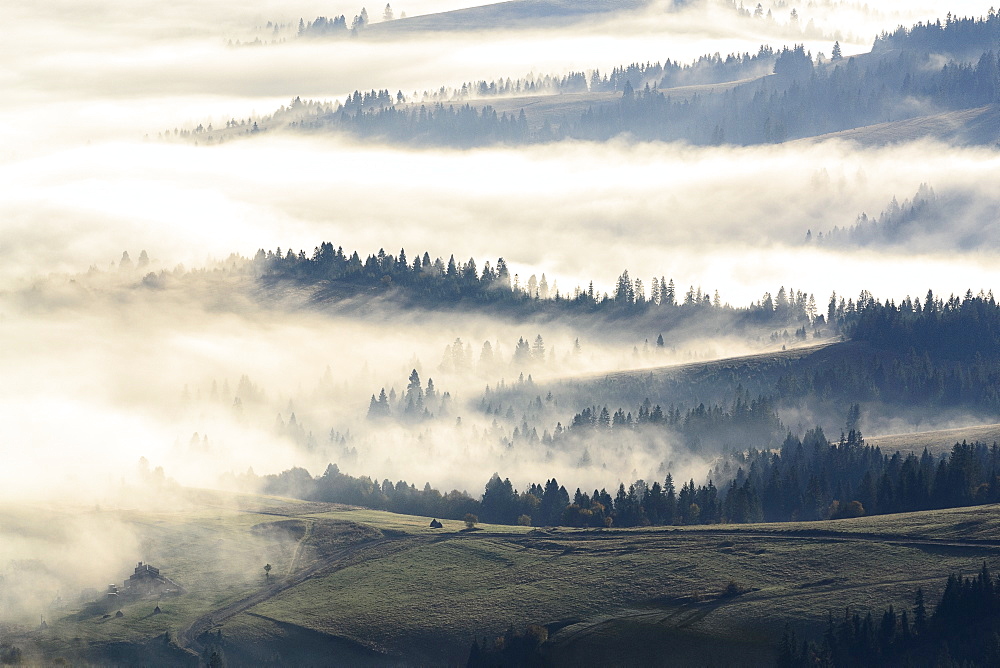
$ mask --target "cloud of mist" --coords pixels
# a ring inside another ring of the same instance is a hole
[[[118,580],[126,572],[134,553],[139,553],[139,540],[133,531],[113,515],[89,508],[76,508],[66,514],[66,507],[57,510],[36,506],[13,506],[4,504],[0,527],[0,602],[4,622],[28,620],[38,624],[38,613],[78,604],[82,590],[92,588],[101,591],[108,581]]]
[[[358,144],[334,138],[272,136],[207,147],[156,143],[118,143],[79,148],[0,168],[0,174],[11,187],[1,196],[10,221],[0,252],[5,261],[0,274],[8,280],[50,271],[79,271],[117,261],[122,250],[144,248],[166,265],[201,266],[208,256],[222,258],[232,252],[250,256],[260,247],[310,250],[324,239],[364,255],[382,248],[483,261],[504,257],[520,275],[547,273],[565,295],[595,279],[598,290],[610,290],[622,269],[648,283],[653,276],[673,277],[681,288],[693,285],[720,292],[724,300],[738,306],[789,283],[824,298],[833,290],[852,295],[865,288],[885,298],[922,293],[929,287],[941,292],[988,288],[995,276],[988,248],[962,255],[889,256],[801,247],[807,229],[817,232],[853,224],[859,212],[878,213],[893,195],[903,200],[925,182],[942,191],[958,186],[989,200],[998,157],[987,149],[944,150],[930,142],[871,149],[835,142],[743,148],[694,148],[658,143],[566,143],[521,149],[409,150]],[[50,243],[53,230],[62,243]]]
[[[708,468],[706,459],[689,455],[666,435],[602,442],[584,436],[545,447],[510,438],[532,400],[545,395],[548,380],[732,355],[757,349],[753,343],[735,337],[706,339],[702,332],[669,333],[665,349],[655,349],[655,332],[611,335],[584,321],[510,323],[488,315],[394,312],[390,304],[369,306],[364,313],[316,313],[298,308],[300,296],[291,293],[259,303],[254,282],[236,272],[227,276],[211,270],[161,278],[156,289],[141,283],[142,271],[96,270],[83,275],[43,278],[0,299],[2,346],[0,370],[8,381],[0,391],[0,403],[9,416],[6,440],[20,447],[10,454],[2,475],[3,498],[48,499],[71,487],[75,498],[115,506],[152,502],[132,492],[114,495],[122,484],[133,484],[138,462],[185,486],[216,487],[223,473],[239,475],[250,469],[261,475],[301,466],[318,476],[331,461],[349,473],[477,493],[494,470],[523,486],[556,475],[563,483],[591,488],[662,478],[666,469],[698,478]],[[452,400],[433,420],[373,422],[366,419],[370,397],[384,388],[402,398],[412,369]],[[531,376],[539,389],[524,389],[512,417],[485,414],[480,403],[485,387],[513,386]],[[540,436],[585,407],[557,390],[552,407],[530,420]],[[536,335],[545,336],[545,361],[514,362],[514,346],[519,337],[533,342]],[[459,338],[467,351],[458,367],[452,347]],[[489,340],[493,362],[483,361],[481,350]],[[46,476],[25,476],[23,472],[43,470]]]

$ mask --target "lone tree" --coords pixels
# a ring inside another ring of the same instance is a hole
[[[269,563],[264,566],[265,573],[265,577],[266,581],[269,581],[269,574],[272,567]]]
[[[473,529],[479,521],[477,516],[471,513],[467,513],[463,518],[466,525],[467,529]]]

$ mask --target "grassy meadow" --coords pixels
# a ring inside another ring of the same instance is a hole
[[[74,602],[46,611],[47,629],[25,621],[12,636],[33,660],[115,658],[125,663],[141,655],[156,663],[197,662],[192,653],[218,647],[232,663],[268,665],[337,661],[347,665],[413,663],[439,665],[463,662],[473,638],[495,638],[510,626],[545,625],[550,633],[546,649],[555,665],[571,665],[581,657],[599,658],[603,662],[688,665],[712,661],[751,665],[771,662],[775,645],[787,624],[801,636],[820,635],[830,614],[839,619],[846,608],[879,614],[886,605],[911,609],[914,590],[921,586],[934,602],[950,572],[974,573],[983,562],[1000,569],[1000,514],[991,506],[822,522],[668,528],[575,530],[481,525],[470,531],[460,522],[445,520],[443,529],[430,529],[428,518],[273,498],[192,492],[178,509],[88,510],[90,514],[110,514],[136,538],[128,563],[146,560],[188,591],[174,598],[138,600],[121,606],[122,619],[99,606]],[[198,640],[184,647],[184,632],[198,621]],[[58,525],[58,511],[48,508],[47,525]],[[731,581],[738,585],[738,595],[721,596]],[[120,583],[131,569],[102,578]],[[270,582],[264,582],[263,563],[273,564]],[[7,514],[26,522],[28,509]]]

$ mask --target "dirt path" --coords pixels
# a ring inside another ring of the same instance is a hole
[[[179,647],[200,658],[204,648],[199,639],[205,632],[285,591],[301,584],[310,578],[346,567],[358,559],[362,553],[378,550],[390,544],[427,542],[420,536],[394,536],[377,538],[349,545],[328,553],[298,570],[294,571],[294,565],[301,555],[301,550],[311,531],[307,531],[299,543],[293,556],[288,575],[261,589],[238,600],[216,609],[198,618],[188,627],[178,632],[177,643]]]
[[[312,535],[315,525],[315,520],[309,519],[307,523],[306,531],[302,537],[297,543],[286,572],[285,577],[288,578],[294,575],[296,566],[304,546]]]

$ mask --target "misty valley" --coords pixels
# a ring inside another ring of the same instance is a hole
[[[0,103],[0,360],[3,462],[0,475],[0,666],[1000,666],[1000,305],[999,301],[1000,16],[975,0],[935,4],[705,0],[517,0],[488,4],[435,0],[371,7],[335,2],[91,0],[0,9],[14,30],[0,56],[9,92]]]

